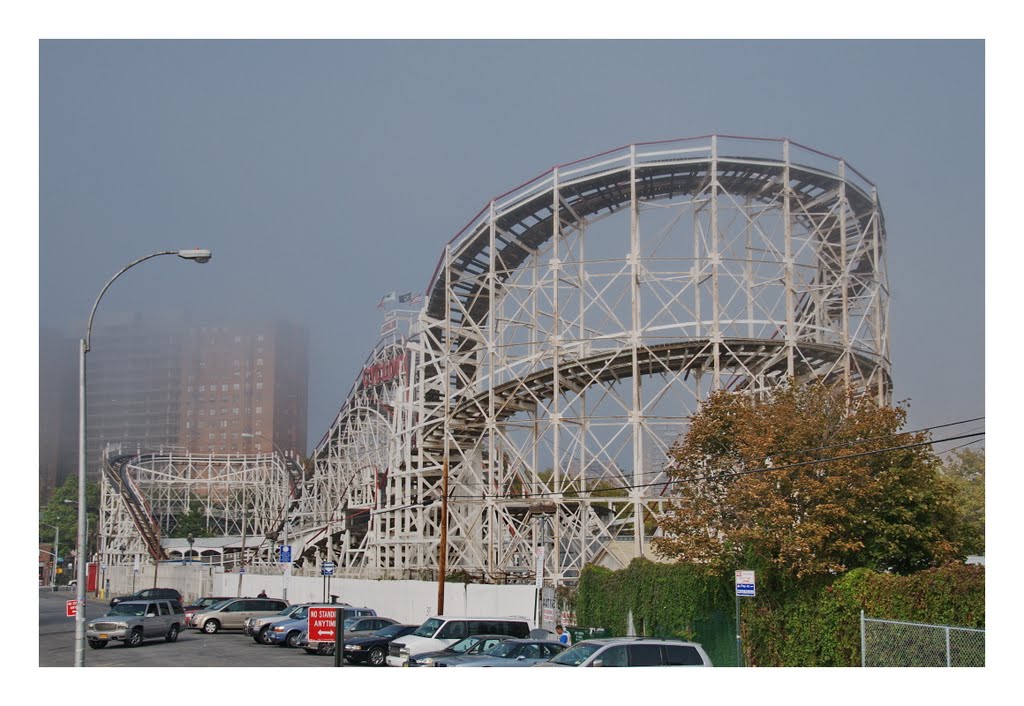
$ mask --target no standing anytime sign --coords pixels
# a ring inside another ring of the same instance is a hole
[[[309,641],[334,641],[336,632],[336,608],[310,608],[307,615],[308,625],[307,633]]]

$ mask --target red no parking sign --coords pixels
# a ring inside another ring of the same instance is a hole
[[[77,617],[77,600],[66,600],[66,617]]]
[[[308,627],[307,632],[309,641],[334,641],[336,633],[336,613],[338,609],[332,608],[310,608],[307,615]]]

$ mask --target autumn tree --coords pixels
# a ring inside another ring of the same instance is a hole
[[[955,502],[964,522],[965,536],[963,541],[965,551],[972,554],[985,554],[985,452],[983,448],[978,450],[967,449],[955,450],[943,461],[941,469],[943,475],[953,487],[955,491]]]
[[[962,557],[959,521],[952,500],[953,490],[937,471],[939,464],[922,433],[904,433],[905,408],[879,406],[867,398],[849,396],[843,388],[790,384],[760,399],[724,391],[713,393],[693,418],[688,433],[675,450],[668,472],[676,489],[671,508],[659,521],[663,536],[653,540],[659,554],[720,569],[756,567],[783,581],[796,582],[830,576],[858,566],[905,574]]]

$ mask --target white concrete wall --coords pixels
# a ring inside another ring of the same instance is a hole
[[[226,573],[196,563],[192,564],[161,564],[154,583],[154,565],[141,566],[136,575],[130,567],[110,567],[106,573],[112,595],[125,595],[132,592],[133,574],[135,590],[155,586],[179,589],[186,601],[205,595],[254,596],[264,589],[270,597],[284,597],[284,579],[283,575],[242,574],[241,591],[238,573]],[[338,595],[338,600],[359,607],[372,607],[379,615],[389,617],[404,623],[417,624],[436,612],[437,583],[409,580],[393,581],[378,581],[331,578],[329,594]],[[473,616],[515,616],[525,618],[534,626],[536,591],[533,585],[502,585],[445,583],[445,614]],[[324,600],[324,582],[322,577],[293,577],[288,578],[287,599],[290,603],[317,602]]]

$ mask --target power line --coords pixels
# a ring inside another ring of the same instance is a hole
[[[959,421],[926,427],[916,430],[895,432],[875,437],[868,437],[835,444],[790,451],[786,450],[766,453],[766,457],[787,456],[829,450],[837,448],[843,448],[880,440],[923,433],[933,430],[966,424],[985,419],[984,416]],[[609,489],[648,487],[660,485],[668,481],[660,481],[648,484],[628,486],[617,486]],[[463,487],[488,487],[489,483],[476,483],[470,484],[462,483]],[[657,469],[641,474],[643,475],[664,473],[664,469]],[[945,439],[922,442],[926,444],[930,443],[934,444],[943,443]],[[773,468],[780,468],[778,465]]]
[[[722,472],[680,480],[667,480],[644,484],[616,486],[587,492],[606,492],[610,490],[627,490],[665,485],[675,483],[687,483],[711,479],[721,480],[762,473],[775,472],[817,464],[830,463],[890,452],[902,450],[973,437],[984,436],[984,431],[937,440],[931,440],[874,450],[821,459],[817,459],[776,466],[731,472]],[[564,494],[553,492],[544,493],[527,493],[516,495],[494,496],[514,499],[544,497]],[[450,499],[483,499],[477,496],[450,496]],[[601,496],[588,495],[586,499],[601,499]]]

